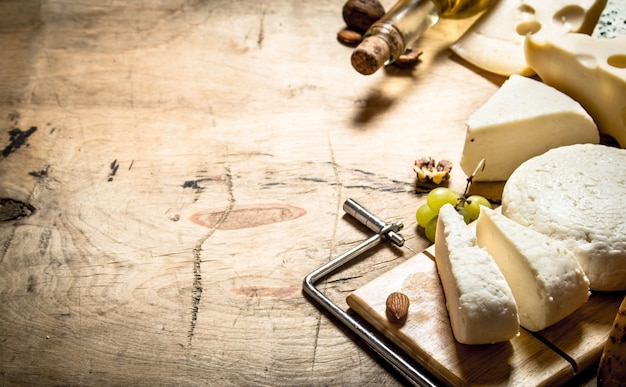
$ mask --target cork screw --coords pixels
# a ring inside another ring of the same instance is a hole
[[[404,247],[414,253],[417,253],[412,249],[405,245],[405,240],[399,232],[403,227],[403,223],[399,221],[394,223],[387,223],[352,199],[348,199],[343,203],[343,208],[346,213],[352,216],[373,231],[389,240],[399,247]]]

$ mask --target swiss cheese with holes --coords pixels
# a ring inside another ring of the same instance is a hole
[[[545,83],[568,95],[580,103],[589,113],[596,123],[600,132],[613,137],[622,147],[626,147],[626,37],[620,36],[610,39],[595,38],[584,34],[567,34],[557,38],[542,40],[529,36],[526,41],[526,59],[529,64]]]
[[[560,36],[569,32],[578,32],[590,34],[593,30],[606,4],[607,0],[581,0],[577,1],[569,0],[499,0],[470,27],[451,47],[456,54],[474,65],[483,69],[497,74],[506,75],[516,74],[529,75],[533,74],[533,70],[527,65],[524,53],[524,39],[528,33],[540,39]]]

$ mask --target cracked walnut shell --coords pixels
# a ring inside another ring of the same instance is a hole
[[[435,164],[435,160],[431,157],[425,158],[416,159],[413,168],[417,175],[418,181],[421,183],[429,183],[440,184],[444,181],[449,179],[452,168],[452,163],[447,160],[441,160]]]

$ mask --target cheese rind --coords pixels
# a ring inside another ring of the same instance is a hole
[[[542,39],[560,36],[569,32],[592,33],[595,26],[607,2],[606,0],[582,0],[578,1],[564,0],[499,0],[473,24],[451,47],[456,54],[474,65],[491,72],[507,76],[512,74],[533,75],[533,70],[527,65],[524,53],[524,40],[526,35],[530,34]]]
[[[435,241],[436,264],[444,292],[452,329],[455,339],[462,344],[487,344],[509,340],[519,333],[519,319],[516,304],[506,280],[493,259],[486,250],[477,246],[475,237],[462,218],[449,203],[440,208]]]
[[[612,136],[624,149],[626,145],[626,37],[622,36],[611,39],[594,38],[583,34],[567,34],[561,37],[543,40],[533,36],[527,38],[525,45],[526,60],[546,84],[550,85],[577,100],[591,115],[596,123],[600,132]]]
[[[578,144],[554,149],[521,164],[506,182],[502,195],[502,213],[509,218],[552,238],[564,241],[569,249],[573,251],[590,282],[590,289],[601,291],[626,291],[626,220],[623,204],[626,193],[626,150],[597,144]]]
[[[476,232],[478,245],[485,248],[494,258],[510,286],[518,307],[521,326],[531,331],[537,331],[547,328],[571,314],[589,299],[589,282],[572,251],[568,249],[562,241],[553,239],[512,221],[496,211],[482,207],[476,226]]]
[[[579,143],[599,143],[599,133],[593,120],[578,102],[554,88],[533,79],[513,74],[491,98],[469,117],[466,123],[467,127],[466,137],[460,165],[464,172],[469,176],[479,163],[481,159],[485,159],[485,167],[474,177],[474,181],[505,181],[522,162],[555,147]]]

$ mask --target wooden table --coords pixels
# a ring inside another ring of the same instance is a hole
[[[451,186],[462,191],[466,178],[458,166],[467,117],[491,96],[504,79],[481,72],[460,61],[446,48],[472,21],[442,21],[419,41],[423,60],[414,70],[387,69],[367,78],[356,73],[349,64],[350,49],[336,42],[336,33],[343,25],[340,1],[209,1],[113,2],[58,0],[7,0],[0,2],[0,186],[3,214],[0,224],[0,385],[42,384],[117,385],[393,385],[405,382],[370,350],[302,294],[301,283],[306,274],[365,239],[369,231],[344,216],[341,204],[352,197],[386,220],[403,220],[408,246],[421,251],[430,243],[417,232],[414,211],[426,199],[415,192],[414,160],[424,155],[454,162]],[[410,252],[383,246],[331,278],[322,287],[341,306],[348,293],[412,256]]]

